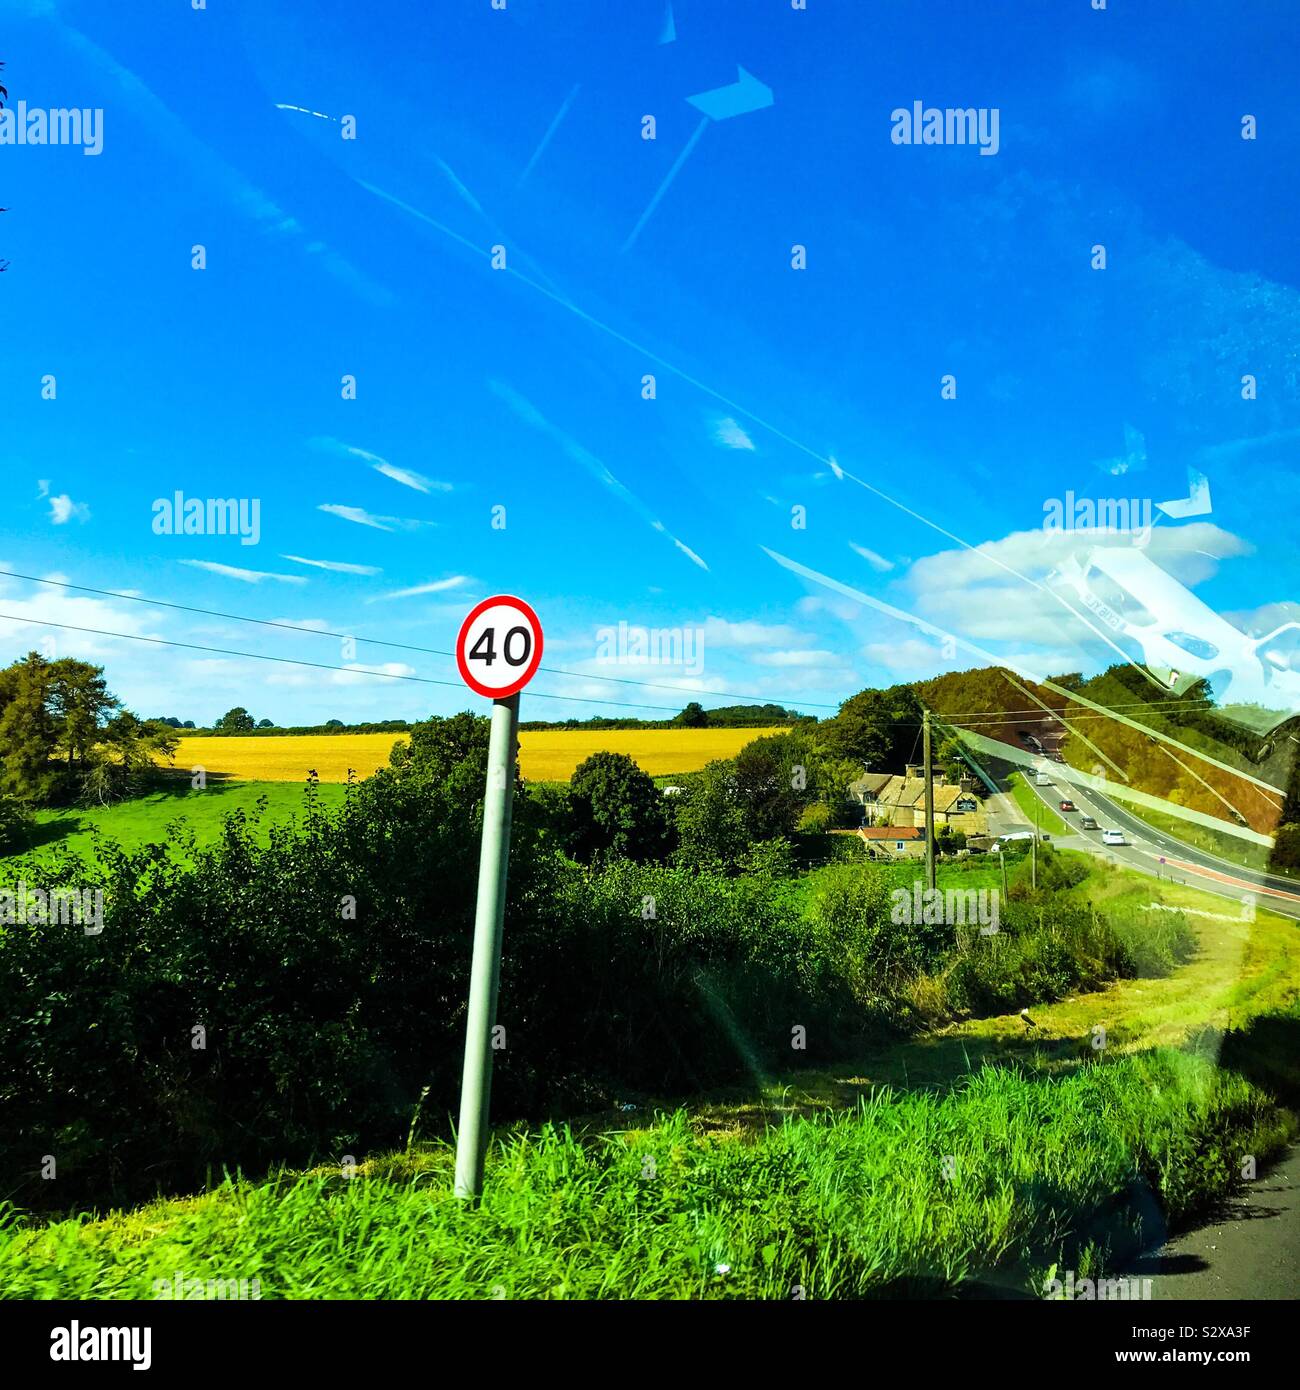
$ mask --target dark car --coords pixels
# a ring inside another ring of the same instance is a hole
[[[1093,830],[1098,829],[1098,824],[1092,816],[1085,815],[1081,819],[1080,824],[1082,829]]]

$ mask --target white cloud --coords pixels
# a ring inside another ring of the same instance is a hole
[[[84,504],[74,502],[68,494],[46,497],[50,504],[50,519],[53,525],[62,525],[73,519],[84,522],[90,518],[90,508]]]
[[[243,582],[253,584],[258,584],[266,580],[297,585],[307,584],[305,577],[256,571],[230,566],[214,562],[185,559],[178,563]]]
[[[948,550],[916,560],[900,582],[913,594],[916,614],[969,641],[998,640],[1043,647],[1057,656],[1065,655],[1074,640],[1092,646],[1112,635],[1099,618],[1075,616],[1055,595],[1048,576],[1074,554],[1083,555],[1094,546],[1115,546],[1115,536],[1104,532],[1061,532],[1040,530],[1015,533],[972,549]],[[1251,553],[1250,543],[1210,523],[1196,522],[1178,526],[1155,526],[1144,552],[1158,567],[1189,588],[1215,575],[1222,559]],[[1107,644],[1111,659],[1120,659]]]
[[[112,655],[116,660],[142,651],[141,644],[115,637],[157,636],[162,616],[144,605],[124,603],[42,587],[28,597],[21,596],[29,585],[9,576],[0,576],[7,620],[0,624],[0,666],[16,659],[34,646],[46,649],[51,643],[54,654],[99,662]],[[46,574],[45,578],[64,579],[60,574]]]
[[[811,637],[785,625],[771,625],[749,620],[735,622],[716,616],[708,616],[703,625],[703,639],[706,650],[729,647],[791,647],[812,641]]]
[[[854,620],[861,616],[863,610],[861,606],[843,598],[816,594],[802,596],[795,604],[796,611],[804,616],[814,616],[825,613],[845,622]]]
[[[400,517],[372,514],[362,508],[338,504],[319,504],[318,510],[333,515],[350,522],[387,532],[395,530],[414,530],[427,526],[434,526],[434,522]]]
[[[430,479],[416,471],[399,467],[380,455],[364,448],[351,445],[332,437],[318,437],[310,441],[314,446],[340,455],[359,459],[370,464],[374,470],[406,487],[427,494],[435,491],[450,492],[454,490],[452,484]]]
[[[772,650],[753,653],[749,658],[755,665],[789,668],[820,668],[830,670],[842,667],[846,660],[839,654],[826,650],[807,649],[805,650]]]
[[[940,668],[962,664],[944,658],[939,645],[914,637],[905,637],[895,642],[877,642],[869,644],[863,649],[863,655],[875,665],[892,674],[912,678],[930,677]],[[968,657],[964,665],[970,665]]]
[[[673,537],[673,542],[691,561],[704,570],[708,571],[709,567],[705,561],[694,551],[678,538]]]
[[[376,596],[371,601],[406,598],[442,592],[461,587],[469,581],[467,576],[455,575],[444,579]]]
[[[879,572],[886,572],[895,568],[894,563],[869,548],[850,541],[850,548]]]
[[[1288,622],[1300,622],[1300,603],[1293,601],[1280,601],[1262,605],[1252,610],[1224,613],[1225,618],[1250,636],[1259,637],[1274,631]]]
[[[716,422],[714,432],[715,442],[724,447],[737,450],[755,451],[755,446],[747,433],[734,418],[726,417]]]
[[[374,465],[376,471],[405,486],[426,494],[434,491],[449,492],[453,490],[452,485],[448,483],[432,480],[413,470],[400,468],[387,462],[382,462]]]
[[[280,617],[270,620],[276,623],[305,629],[318,632],[330,631],[331,625],[324,620],[316,618],[300,618]]]
[[[282,554],[280,558],[304,565],[328,571],[363,576],[378,576],[382,571],[379,567],[343,562],[312,559],[290,554]]]

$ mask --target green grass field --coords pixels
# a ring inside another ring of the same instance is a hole
[[[40,853],[61,844],[84,857],[92,854],[96,830],[131,851],[150,843],[167,842],[167,825],[180,818],[193,832],[199,845],[217,840],[225,815],[238,810],[254,816],[259,799],[266,798],[259,838],[264,843],[271,825],[283,822],[302,811],[304,787],[301,783],[210,780],[205,790],[191,790],[188,779],[181,778],[173,786],[104,809],[53,809],[37,811],[27,849]],[[342,803],[347,788],[339,784],[319,784],[320,802],[328,808]]]

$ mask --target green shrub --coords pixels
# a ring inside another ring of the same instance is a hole
[[[814,801],[804,807],[798,818],[796,829],[802,834],[818,834],[826,832],[832,825],[834,817],[829,806],[825,802]]]
[[[442,1130],[459,1094],[488,721],[459,716],[419,727],[376,776],[350,791],[340,811],[327,814],[309,788],[303,824],[276,827],[260,848],[255,815],[231,815],[217,844],[200,849],[178,824],[172,841],[127,854],[104,841],[91,868],[69,854],[5,864],[34,888],[73,883],[104,892],[104,931],[32,923],[0,927],[1,1160],[25,1201],[107,1199],[201,1181],[207,1169],[300,1161],[325,1152],[359,1152],[404,1138],[422,1092],[424,1124]],[[524,815],[512,849],[498,1016],[507,1045],[495,1058],[494,1108],[499,1115],[537,1115],[556,1107],[603,1104],[623,1087],[679,1092],[845,1048],[874,1018],[855,1007],[846,982],[819,954],[812,931],[776,889],[775,863],[741,878],[615,861],[606,869],[582,868],[547,848],[546,832]],[[58,1184],[38,1180],[45,1153],[59,1161]],[[792,1053],[792,1028],[808,1033],[809,1051]]]

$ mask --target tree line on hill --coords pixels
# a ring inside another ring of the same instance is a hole
[[[556,721],[538,720],[524,721],[519,727],[528,730],[554,729],[587,731],[686,728],[758,728],[817,723],[816,717],[802,714],[773,703],[727,706],[706,710],[697,702],[690,702],[672,718],[663,720],[593,717],[585,720],[571,719]],[[345,733],[399,732],[409,730],[413,722],[405,719],[347,722],[335,718],[316,725],[280,725],[268,718],[255,719],[245,707],[234,707],[216,720],[210,728],[197,727],[194,721],[171,716],[158,721],[193,736],[230,735],[311,735]]]
[[[522,729],[606,730],[635,729],[768,727],[817,723],[817,717],[803,714],[774,703],[744,704],[706,709],[697,701],[692,701],[670,719],[610,718],[597,716],[582,720],[574,718],[557,721],[536,720],[521,722]]]

